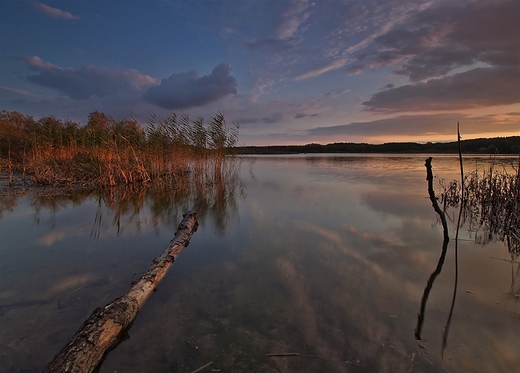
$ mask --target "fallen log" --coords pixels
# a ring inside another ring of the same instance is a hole
[[[136,317],[141,307],[164,276],[183,248],[188,245],[192,234],[198,227],[196,212],[188,212],[184,216],[174,237],[161,255],[153,261],[141,278],[123,295],[102,308],[96,308],[91,315],[47,366],[42,373],[59,372],[84,373],[94,371],[109,351],[117,346],[120,341],[121,337]]]

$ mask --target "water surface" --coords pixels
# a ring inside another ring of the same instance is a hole
[[[137,195],[109,196],[97,193],[70,193],[59,196],[27,194],[19,198],[3,193],[0,226],[0,372],[41,371],[94,309],[120,296],[168,244],[184,211],[198,210],[201,226],[135,320],[127,339],[108,355],[100,372],[190,372],[207,363],[214,362],[206,371],[237,372],[512,372],[520,366],[520,315],[518,262],[511,262],[507,248],[501,241],[478,246],[469,232],[462,228],[458,254],[458,291],[445,352],[441,357],[441,340],[451,304],[455,271],[452,239],[441,274],[436,279],[427,301],[421,342],[413,337],[424,289],[439,260],[442,243],[442,228],[428,198],[423,156],[302,155],[245,157],[237,170],[221,180],[205,181],[209,189],[193,188],[184,196],[173,190]],[[457,157],[437,155],[432,162],[435,176],[448,181],[459,176]],[[490,166],[487,157],[466,157],[466,170]],[[266,356],[266,354],[299,354],[295,356]],[[454,237],[455,225],[450,222],[450,236]],[[515,160],[505,159],[506,167]]]

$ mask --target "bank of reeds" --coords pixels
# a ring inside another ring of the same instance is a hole
[[[10,178],[15,173],[37,185],[92,187],[111,187],[119,185],[147,184],[154,182],[176,182],[190,172],[201,172],[209,167],[216,169],[222,166],[238,139],[238,124],[228,127],[224,116],[219,112],[206,123],[201,116],[191,120],[187,114],[172,113],[162,120],[158,120],[155,116],[151,117],[146,128],[141,127],[137,121],[125,119],[117,121],[106,115],[97,111],[90,114],[86,125],[82,126],[75,122],[65,121],[52,117],[45,117],[38,120],[16,112],[1,111],[0,116],[0,163],[1,171],[7,172]]]
[[[513,258],[520,256],[520,157],[517,165],[512,164],[509,171],[502,167],[493,167],[483,170],[476,170],[465,176],[464,185],[465,202],[462,206],[463,223],[467,224],[477,242],[484,244],[496,239],[505,242]],[[444,190],[440,197],[445,209],[449,207],[461,208],[461,183],[457,181],[452,181],[446,185],[442,185]]]

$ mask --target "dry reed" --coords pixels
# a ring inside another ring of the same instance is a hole
[[[177,116],[174,112],[162,120],[158,120],[154,115],[150,118],[147,129],[143,129],[135,120],[124,120],[116,121],[102,113],[97,112],[91,113],[85,126],[70,122],[64,122],[53,117],[46,117],[36,121],[19,113],[2,111],[0,115],[0,171],[6,171],[10,177],[15,173],[37,185],[66,186],[101,188],[123,185],[146,184],[158,181],[170,183],[178,182],[191,172],[201,172],[209,167],[220,167],[229,160],[230,149],[234,147],[238,138],[238,124],[228,129],[223,114],[217,113],[205,126],[203,118],[190,119],[187,113]]]
[[[470,231],[474,236],[477,243],[485,244],[497,239],[505,243],[512,257],[516,259],[520,254],[520,157],[518,166],[511,165],[512,171],[508,171],[504,168],[500,169],[492,166],[488,169],[480,171],[477,169],[465,177],[464,186],[465,202],[462,207],[463,223],[467,223]],[[452,207],[461,208],[461,183],[457,181],[452,181],[446,185],[440,185],[443,189],[440,199],[445,209]]]

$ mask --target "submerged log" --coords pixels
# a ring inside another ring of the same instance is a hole
[[[104,356],[120,342],[122,336],[134,320],[141,307],[164,276],[183,248],[188,245],[192,234],[198,227],[196,212],[188,212],[183,218],[174,237],[161,255],[155,259],[139,280],[133,284],[127,292],[104,307],[95,309],[92,314],[83,324],[62,349],[46,367],[43,373],[56,372],[92,372],[98,367]]]

